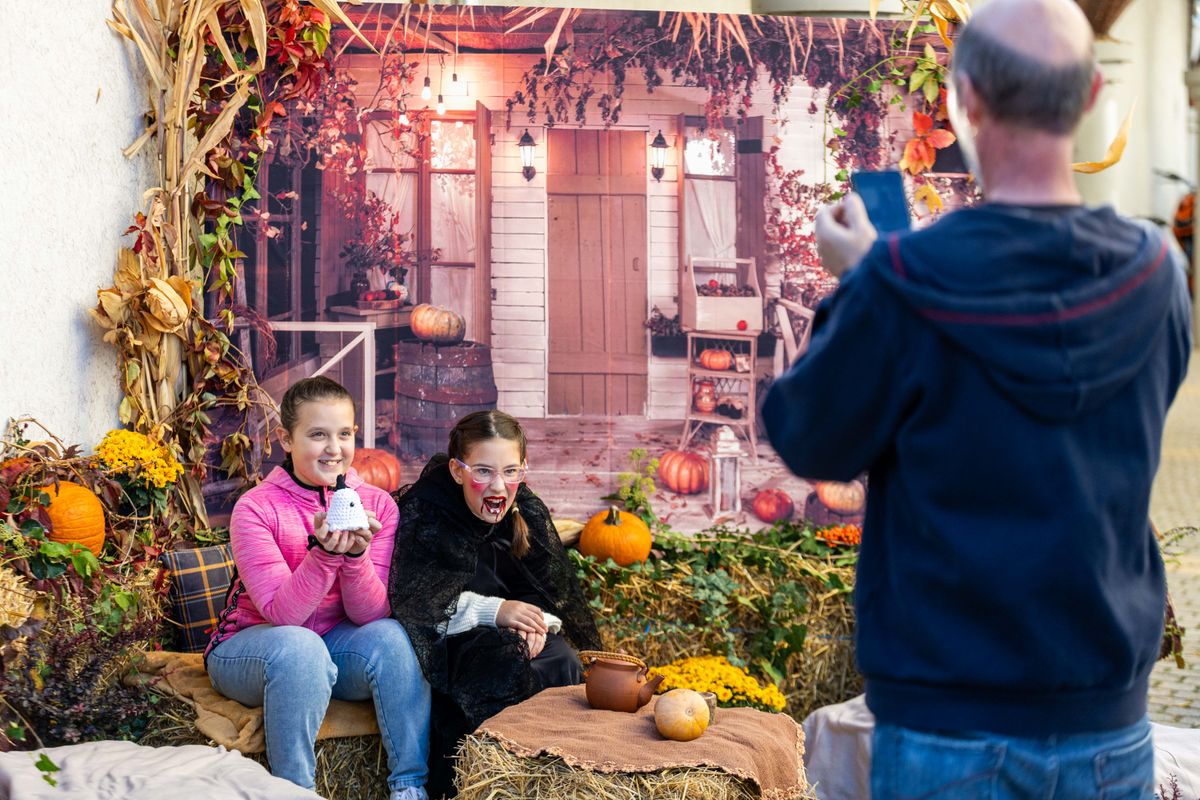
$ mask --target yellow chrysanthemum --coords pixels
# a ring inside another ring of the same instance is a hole
[[[146,435],[133,431],[118,429],[109,432],[95,450],[95,455],[110,472],[134,480],[144,481],[150,488],[164,488],[174,483],[183,472],[183,467],[164,444],[150,440]]]
[[[779,688],[772,683],[761,687],[757,680],[745,670],[734,666],[723,656],[702,656],[682,659],[654,670],[665,678],[657,691],[661,693],[674,688],[689,688],[697,691],[714,693],[722,705],[751,705],[778,711],[783,709],[786,702]]]

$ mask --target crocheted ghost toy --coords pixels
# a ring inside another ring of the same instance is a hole
[[[329,531],[357,530],[368,528],[369,524],[360,496],[354,489],[347,487],[344,475],[338,475],[335,490],[329,504],[326,520]]]

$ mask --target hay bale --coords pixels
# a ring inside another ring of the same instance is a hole
[[[388,771],[386,753],[379,735],[318,740],[315,745],[316,765],[316,792],[326,798],[353,798],[357,800],[387,800],[389,793],[387,785]],[[151,746],[176,746],[192,744],[215,746],[213,741],[201,734],[194,726],[195,714],[191,707],[181,701],[164,699],[159,702],[143,736],[139,740],[139,744]],[[245,755],[270,769],[265,752]]]
[[[585,798],[589,800],[676,800],[683,797],[692,800],[757,800],[761,795],[755,784],[715,768],[674,768],[648,773],[600,773],[570,767],[561,758],[550,756],[528,758],[515,755],[487,735],[471,735],[466,738],[458,752],[455,783],[459,791],[459,800],[563,800],[567,798]]]

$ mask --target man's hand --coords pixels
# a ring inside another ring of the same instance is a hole
[[[824,269],[839,278],[862,259],[879,235],[871,223],[860,197],[854,193],[849,193],[837,204],[825,207],[817,215],[815,223],[818,250]]]
[[[496,620],[497,627],[513,629],[520,633],[545,634],[548,630],[542,610],[535,605],[516,600],[506,600],[501,605],[497,613]]]

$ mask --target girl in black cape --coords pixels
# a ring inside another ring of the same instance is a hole
[[[396,493],[400,514],[388,593],[394,617],[404,626],[433,693],[429,788],[430,797],[453,796],[453,758],[459,740],[492,715],[547,688],[581,683],[582,671],[576,649],[600,649],[597,628],[546,506],[523,482],[527,470],[525,434],[517,420],[501,411],[474,412],[461,419],[450,434],[448,455],[433,456],[417,481]]]

